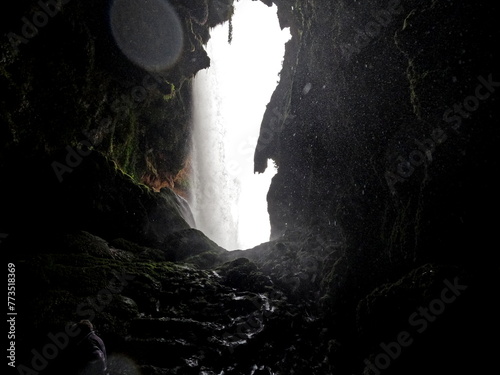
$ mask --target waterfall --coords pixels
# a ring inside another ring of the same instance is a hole
[[[228,22],[211,30],[211,38],[205,49],[211,59],[211,67],[198,72],[193,83],[193,122],[190,190],[190,203],[197,228],[221,246],[229,250],[249,248],[269,240],[270,228],[266,197],[272,176],[277,172],[272,166],[262,175],[253,175],[253,156],[257,141],[263,114],[277,83],[284,53],[284,45],[290,36],[288,30],[280,30],[275,6],[270,8],[259,2],[241,1],[235,4],[235,11],[232,21],[233,26],[232,43],[228,43]]]
[[[221,101],[217,94],[217,82],[216,77],[212,70],[205,70],[198,73],[193,83],[193,120],[192,151],[191,162],[193,173],[190,184],[191,188],[191,205],[196,227],[221,246],[228,249],[238,249],[238,219],[233,209],[237,201],[239,187],[227,170],[226,145],[227,141],[224,121],[221,115]]]

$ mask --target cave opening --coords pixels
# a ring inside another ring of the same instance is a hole
[[[228,250],[247,249],[268,241],[270,236],[270,226],[266,195],[276,170],[272,165],[262,174],[254,174],[253,157],[264,112],[274,90],[278,84],[284,56],[285,44],[291,37],[288,29],[280,29],[276,5],[269,7],[259,1],[242,0],[234,3],[235,8],[231,21],[213,28],[206,49],[211,61],[210,67],[197,73],[193,83],[193,124],[190,190],[190,203],[197,228],[218,244]]]

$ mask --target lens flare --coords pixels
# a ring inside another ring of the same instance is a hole
[[[126,356],[122,354],[111,354],[108,359],[108,369],[111,374],[116,374],[137,375],[141,375],[141,371],[140,371],[138,366],[133,360]]]
[[[183,30],[181,22],[174,8],[165,0],[114,0],[110,10],[110,21],[112,34],[119,48],[131,61],[149,71],[161,71],[174,65],[178,59],[183,49]]]

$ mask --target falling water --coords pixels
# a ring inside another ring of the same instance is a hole
[[[206,47],[207,52],[211,59],[211,67],[198,72],[193,83],[193,121],[191,195],[190,202],[197,228],[221,246],[229,250],[249,248],[269,240],[270,228],[266,197],[271,179],[276,172],[272,167],[262,175],[253,175],[253,156],[265,108],[276,86],[284,52],[284,44],[289,37],[289,32],[280,30],[275,7],[269,8],[259,2],[241,1],[236,4],[233,20],[234,29],[232,43],[228,44],[228,24],[211,29],[211,39]],[[274,61],[269,61],[270,56],[275,56]],[[270,26],[262,27],[267,22]]]
[[[235,181],[228,172],[226,153],[226,134],[224,121],[221,115],[221,98],[216,95],[217,89],[217,78],[210,69],[198,73],[193,85],[193,121],[194,125],[193,132],[192,166],[193,172],[191,184],[191,205],[197,229],[201,230],[209,237],[220,245],[228,249],[238,249],[238,219],[232,208],[237,200],[239,187]]]

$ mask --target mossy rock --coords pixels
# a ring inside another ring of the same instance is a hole
[[[273,284],[270,278],[262,274],[255,263],[246,258],[240,258],[224,264],[215,269],[221,275],[223,284],[240,290],[246,290],[259,293],[267,291]]]
[[[64,235],[62,244],[67,250],[64,252],[77,254],[80,253],[87,254],[94,257],[111,259],[113,257],[107,242],[103,239],[85,231],[79,231],[73,234],[68,234]]]
[[[221,256],[219,252],[213,251],[207,251],[202,253],[185,259],[185,263],[193,265],[202,269],[208,269],[221,262]]]
[[[154,248],[139,245],[136,243],[123,238],[118,238],[110,241],[110,246],[127,252],[131,254],[134,259],[141,261],[154,261],[161,262],[166,260],[165,254],[162,250]]]
[[[208,238],[204,233],[196,229],[191,228],[177,231],[168,236],[162,245],[162,247],[165,251],[168,261],[185,262],[189,259],[193,260],[193,257],[207,252],[212,254],[206,258],[219,256],[221,261],[222,261],[227,253],[227,251]]]

